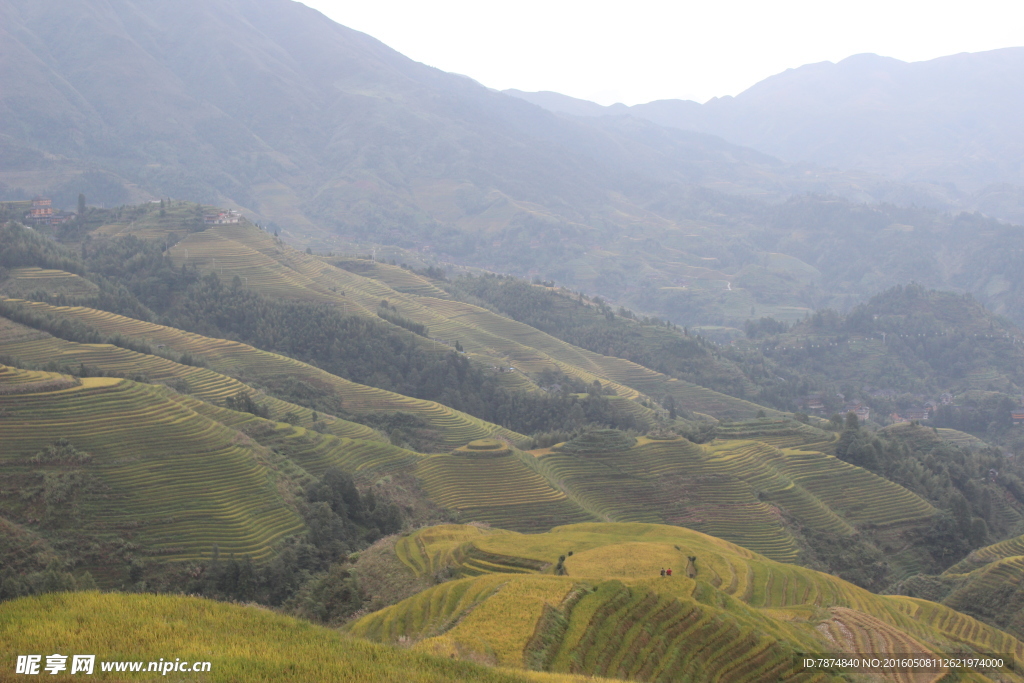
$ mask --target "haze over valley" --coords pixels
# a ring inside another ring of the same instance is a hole
[[[99,677],[117,681],[114,662],[183,660],[209,664],[209,680],[453,680],[832,681],[862,674],[904,680],[1019,680],[1024,639],[1020,583],[1024,554],[1024,144],[1018,124],[1024,47],[909,62],[868,54],[786,70],[733,97],[605,106],[552,92],[499,91],[466,77],[426,66],[293,0],[0,0],[0,643],[0,679],[44,668],[45,652],[96,653]],[[807,666],[804,654],[858,656],[978,654],[986,663],[863,671],[846,665]]]

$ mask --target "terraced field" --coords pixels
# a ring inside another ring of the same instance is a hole
[[[180,354],[187,352],[202,359],[213,370],[224,375],[239,378],[249,385],[262,386],[272,390],[277,385],[301,381],[318,391],[335,398],[351,413],[407,412],[420,418],[438,433],[443,448],[455,448],[478,438],[499,437],[518,443],[526,441],[524,436],[434,402],[411,398],[387,391],[354,383],[285,356],[260,350],[245,344],[210,338],[97,310],[80,307],[55,307],[36,302],[19,302],[23,306],[58,317],[81,321],[108,335],[122,334]]]
[[[82,365],[101,370],[131,376],[141,375],[153,382],[168,384],[181,391],[211,403],[222,405],[229,399],[244,395],[267,409],[272,417],[281,420],[290,415],[299,424],[312,426],[315,411],[259,393],[242,382],[209,369],[183,365],[159,356],[144,354],[107,344],[84,344],[62,340],[5,320],[6,325],[0,328],[0,355],[6,355],[31,365],[45,365],[51,361],[73,369]],[[325,430],[338,436],[361,439],[382,440],[381,436],[369,427],[321,413],[317,415]]]
[[[380,281],[399,292],[445,299],[450,298],[447,292],[437,286],[429,279],[411,271],[402,268],[364,259],[342,257],[329,259],[328,262],[332,265],[365,277]]]
[[[270,296],[286,299],[299,298],[314,301],[334,301],[337,297],[331,292],[323,288],[306,274],[293,268],[281,267],[278,257],[287,249],[268,235],[250,224],[240,224],[214,226],[203,231],[190,234],[171,249],[170,255],[176,264],[183,263],[194,265],[204,272],[214,272],[229,281],[236,276],[242,278],[245,286]]]
[[[791,449],[780,450],[757,441],[717,441],[703,448],[682,439],[670,441],[643,440],[626,452],[598,453],[565,453],[553,448],[536,452],[541,473],[567,491],[582,507],[603,520],[676,524],[715,535],[779,560],[794,561],[798,553],[797,543],[782,521],[780,510],[808,527],[842,535],[853,534],[857,525],[870,523],[881,526],[915,525],[926,522],[936,512],[926,501],[891,482],[820,452]]]
[[[938,578],[945,584],[948,591],[941,600],[944,605],[998,627],[1019,638],[1024,638],[1024,556],[1017,555],[998,559],[983,565],[965,574],[953,573],[949,570]]]
[[[328,467],[337,467],[355,476],[372,481],[386,474],[411,470],[423,458],[418,454],[383,441],[341,437],[279,422],[270,421],[246,413],[219,407],[188,396],[171,395],[171,399],[183,404],[191,410],[241,432],[262,446],[271,449],[287,458],[287,462],[278,463],[278,467],[290,469],[292,477],[305,484],[310,475],[320,476]]]
[[[21,481],[20,490],[31,490],[30,482],[40,477],[39,471],[78,477],[82,482],[61,508],[43,510],[35,499],[5,500],[23,515],[76,514],[80,521],[76,529],[104,537],[125,536],[140,546],[140,553],[172,559],[199,558],[217,544],[223,552],[260,558],[268,557],[275,541],[304,527],[300,516],[284,502],[275,485],[275,477],[267,466],[267,454],[258,445],[239,442],[238,433],[192,409],[169,390],[114,378],[83,378],[78,386],[0,395],[0,444],[0,459],[9,482]],[[31,457],[59,438],[67,438],[74,447],[91,455],[91,460],[79,464],[32,462]],[[32,385],[23,381],[25,373],[34,379],[39,375],[8,370],[0,374],[0,387]]]
[[[81,385],[77,379],[52,372],[32,371],[22,370],[0,364],[0,393],[7,394],[30,393],[47,389],[64,388]]]
[[[1020,556],[1024,556],[1024,535],[1022,535],[975,550],[968,555],[965,559],[949,568],[945,573],[951,575],[968,573],[989,563]]]
[[[593,519],[679,524],[731,540],[779,560],[794,561],[799,553],[796,541],[783,522],[782,511],[807,527],[838,534],[851,534],[858,525],[903,526],[924,523],[935,511],[920,498],[877,476],[814,450],[810,445],[781,450],[757,441],[731,440],[700,447],[684,440],[660,441],[647,439],[625,453],[569,453],[556,450],[538,452],[528,465],[518,457],[487,463],[468,462],[453,455],[424,460],[415,467],[429,494],[440,505],[460,510],[465,520],[477,520],[517,530],[541,531],[556,525]],[[109,346],[76,345],[49,338],[0,343],[0,349],[36,361],[61,357],[112,368],[132,368],[153,378],[183,377],[197,397],[219,403],[245,386],[214,371],[232,372],[266,386],[298,376],[319,389],[334,392],[352,413],[401,409],[420,416],[439,432],[445,445],[454,449],[476,439],[499,437],[515,442],[523,437],[441,406],[350,383],[291,359],[233,342],[210,339],[93,310],[25,303],[34,308],[81,320],[109,334],[121,332],[180,353],[188,351],[205,359],[214,370],[195,368]],[[763,438],[782,444],[804,443],[825,433],[791,421],[765,420],[723,425],[726,434],[741,435],[763,426],[770,434]],[[355,442],[339,442],[309,461],[342,463],[349,469],[362,467],[359,460],[345,461],[345,449],[355,449]],[[396,453],[386,450],[380,471],[414,466],[405,452]],[[296,412],[305,427],[312,423],[311,412],[274,403],[274,415]],[[363,437],[359,427],[337,421],[337,435]]]
[[[0,283],[0,294],[17,297],[40,291],[52,294],[61,294],[72,297],[79,296],[92,296],[98,293],[98,287],[90,281],[75,274],[59,270],[46,269],[35,267],[10,268],[7,272],[8,278]]]
[[[525,463],[523,454],[510,451],[496,457],[471,457],[465,452],[457,451],[451,455],[437,455],[422,460],[416,470],[432,500],[444,507],[459,510],[463,519],[485,522],[498,527],[522,531],[542,531],[557,525],[593,519],[594,518]]]
[[[906,424],[897,424],[885,427],[882,431],[897,437],[919,448],[925,449],[936,444],[940,441],[947,441],[956,445],[974,449],[987,447],[986,443],[982,440],[969,434],[957,430],[946,428],[935,428],[922,425]]]
[[[780,450],[783,459],[779,465],[780,471],[804,488],[852,525],[870,524],[883,527],[914,526],[927,523],[936,511],[927,501],[898,485],[868,471],[844,462],[832,456],[825,456],[817,452],[801,448]]]
[[[987,443],[981,439],[970,434],[950,428],[938,428],[937,431],[940,438],[956,445],[974,449],[988,447]]]
[[[826,442],[835,438],[833,433],[827,432],[791,419],[758,418],[753,420],[726,422],[720,423],[717,427],[717,437],[728,440],[736,440],[755,439],[765,444],[779,448],[801,446]]]
[[[500,662],[534,669],[620,677],[646,681],[675,681],[688,674],[695,680],[825,680],[828,674],[794,668],[795,652],[940,653],[963,651],[1024,654],[1024,645],[1009,635],[941,605],[911,598],[875,595],[827,574],[773,561],[725,541],[677,527],[641,524],[581,524],[555,528],[549,533],[528,535],[456,525],[426,528],[400,540],[395,549],[399,559],[420,576],[445,568],[467,578],[435,586],[405,601],[364,617],[347,628],[351,634],[385,642],[412,642],[416,650],[469,658],[488,653]],[[1001,671],[997,680],[1019,680],[1020,673]],[[938,680],[935,674],[923,678],[904,676],[892,680]],[[664,567],[676,568],[672,578],[658,577]]]
[[[402,315],[428,327],[432,337],[459,340],[470,355],[490,364],[511,365],[527,373],[556,368],[591,383],[595,378],[614,388],[621,397],[636,398],[642,394],[658,398],[671,393],[679,407],[728,419],[753,418],[762,407],[671,378],[630,362],[580,349],[531,327],[479,307],[454,301],[423,277],[397,267],[354,259],[339,260],[345,268],[335,267],[326,260],[290,249],[249,224],[214,226],[200,233],[191,234],[173,249],[171,254],[176,264],[184,262],[187,248],[189,262],[207,273],[215,270],[228,280],[236,275],[243,278],[245,285],[267,295],[288,299],[331,301],[350,312],[372,315],[380,301],[386,298]]]
[[[199,680],[211,683],[265,683],[271,681],[335,681],[341,683],[361,683],[369,681],[503,683],[584,683],[583,677],[494,668],[348,638],[334,630],[280,614],[264,608],[183,596],[94,593],[56,593],[0,603],[0,639],[8,653],[54,652],[97,653],[95,672],[87,678],[105,681]],[[163,659],[211,663],[208,673],[145,672],[148,662]],[[103,661],[144,661],[142,673],[102,673]],[[13,655],[5,658],[2,680],[15,680]],[[43,676],[65,683],[81,678],[84,674],[50,676],[44,669]]]

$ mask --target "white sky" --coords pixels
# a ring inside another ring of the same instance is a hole
[[[765,77],[807,63],[840,60],[853,54],[871,52],[913,62],[950,54],[1024,45],[1024,3],[1019,0],[695,0],[639,0],[615,2],[592,0],[302,0],[339,23],[371,35],[414,60],[470,77],[495,89],[550,90],[608,105],[617,101],[633,104],[667,98],[706,100],[714,96],[735,95]]]

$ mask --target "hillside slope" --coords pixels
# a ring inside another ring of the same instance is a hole
[[[140,548],[148,555],[171,559],[195,558],[209,552],[215,543],[230,552],[268,558],[276,541],[303,528],[304,522],[287,499],[286,487],[275,470],[278,458],[270,451],[242,437],[236,431],[204,415],[194,403],[169,390],[115,378],[74,378],[4,368],[0,376],[0,404],[5,418],[0,424],[6,480],[3,503],[6,513],[61,536],[78,537],[86,557],[94,554],[88,543],[95,537],[121,547],[121,553]],[[102,565],[102,551],[91,561]]]
[[[43,303],[5,300],[6,304],[22,310],[61,320],[78,321],[108,337],[123,336],[151,346],[199,358],[212,369],[230,376],[242,376],[249,382],[288,394],[298,384],[307,391],[319,392],[325,396],[325,403],[354,413],[369,414],[400,411],[414,414],[437,433],[442,447],[454,448],[477,438],[499,436],[522,442],[523,436],[431,401],[424,401],[348,381],[293,359],[228,340],[212,339],[173,328],[123,317],[97,310],[78,307],[54,307]]]
[[[794,667],[794,654],[801,652],[917,653],[955,651],[1024,653],[1022,644],[1006,634],[934,603],[903,597],[875,595],[828,575],[776,563],[743,549],[693,531],[647,524],[586,524],[560,527],[547,534],[529,536],[463,526],[432,527],[402,539],[396,549],[399,558],[416,573],[431,574],[442,570],[461,579],[440,584],[398,604],[366,616],[348,627],[349,633],[385,642],[412,641],[416,650],[469,658],[482,652],[501,664],[553,671],[615,676],[646,681],[678,680],[679,675],[700,671],[712,680],[814,680],[823,674]],[[672,578],[659,577],[659,569],[674,568]],[[948,671],[936,670],[926,679],[937,680]]]
[[[474,305],[456,301],[428,279],[395,266],[351,259],[340,261],[313,257],[285,246],[248,224],[215,226],[203,232],[192,234],[170,250],[176,265],[187,261],[206,273],[214,271],[214,265],[223,278],[244,277],[250,288],[270,296],[307,300],[327,300],[348,310],[374,312],[383,298],[402,316],[425,326],[433,337],[459,341],[469,355],[491,365],[511,365],[530,374],[550,370],[576,376],[589,384],[597,378],[626,398],[674,396],[679,406],[718,417],[753,417],[761,407],[647,369],[636,363],[582,349],[528,326]]]
[[[1024,634],[1024,537],[1019,536],[972,551],[968,556],[939,575],[917,575],[906,580],[898,587],[901,593],[936,601],[1018,637]]]
[[[191,597],[174,596],[74,593],[23,599],[0,604],[0,635],[7,649],[1,680],[15,680],[13,653],[95,653],[95,677],[99,680],[168,680],[165,670],[147,674],[148,661],[210,662],[209,672],[199,674],[203,680],[231,683],[326,680],[360,683],[367,681],[408,681],[416,683],[439,683],[457,680],[485,683],[523,683],[530,681],[557,683],[577,683],[579,677],[505,671],[476,664],[411,652],[347,638],[332,630],[253,606],[233,605]],[[101,662],[142,661],[143,671],[126,678],[124,673],[102,673]],[[73,681],[82,676],[65,673],[51,677],[56,681]]]

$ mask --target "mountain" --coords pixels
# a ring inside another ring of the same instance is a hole
[[[628,107],[621,105],[605,107],[552,93],[507,92],[549,109],[574,116],[634,116],[667,126],[713,134],[791,162],[809,162],[826,167],[864,171],[905,182],[956,186],[960,191],[949,196],[965,207],[976,206],[1003,218],[1020,221],[1024,214],[1019,195],[1024,179],[1019,159],[1024,151],[1024,140],[1015,124],[1016,113],[1024,103],[1019,84],[1024,76],[1024,46],[977,53],[964,53],[913,63],[871,54],[855,55],[835,63],[808,64],[765,79],[737,95],[711,99],[702,105],[692,101],[664,100]],[[992,197],[997,192],[1006,198],[993,202]]]
[[[5,163],[3,183],[30,192],[50,188],[65,204],[76,188],[109,205],[144,194],[233,203],[301,234],[352,224],[387,229],[412,227],[428,214],[474,214],[497,199],[519,213],[538,206],[576,219],[610,201],[607,193],[656,172],[678,176],[757,175],[759,166],[778,166],[774,160],[706,136],[670,134],[668,155],[643,139],[644,132],[609,131],[567,121],[469,80],[413,62],[370,37],[334,23],[317,12],[290,0],[194,0],[171,7],[130,0],[113,3],[79,0],[68,3],[3,0],[4,50],[0,106]],[[755,168],[747,169],[733,157],[749,157]],[[653,161],[657,171],[642,170]]]
[[[637,116],[565,117],[458,76],[424,66],[291,0],[193,0],[170,7],[135,0],[1,1],[3,59],[0,63],[0,196],[22,199],[43,191],[61,207],[74,206],[81,191],[92,204],[118,205],[167,195],[236,208],[293,244],[352,254],[385,253],[385,257],[419,266],[457,264],[551,280],[680,324],[713,326],[727,339],[749,318],[764,315],[793,321],[822,306],[847,308],[886,287],[914,280],[928,286],[971,291],[998,311],[1018,316],[1011,293],[1021,286],[1012,262],[1020,232],[979,218],[956,218],[940,213],[961,204],[946,187],[896,182],[874,174],[790,163],[712,135],[663,126]],[[986,207],[1012,206],[1018,196],[1012,184],[992,188],[983,195]],[[80,223],[62,230],[61,240],[76,244],[89,231]]]

